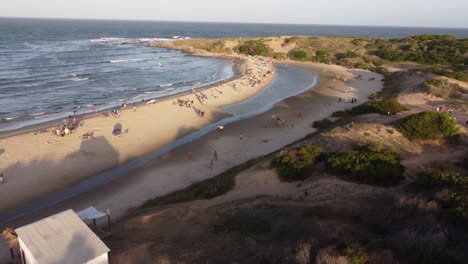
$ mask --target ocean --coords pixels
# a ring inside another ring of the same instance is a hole
[[[167,95],[202,86],[233,77],[232,62],[223,59],[194,57],[175,51],[153,47],[145,47],[145,43],[158,40],[163,41],[191,38],[249,37],[291,35],[384,37],[393,38],[419,34],[450,34],[462,38],[468,37],[468,29],[445,29],[347,26],[250,24],[129,21],[0,18],[0,131],[21,127],[21,124],[37,123],[66,116],[75,111],[79,113],[91,112],[93,104],[98,110],[102,109]],[[122,44],[133,40],[140,40],[139,44]]]

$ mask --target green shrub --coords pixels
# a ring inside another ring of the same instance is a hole
[[[368,259],[368,257],[367,253],[362,250],[361,248],[355,247],[351,246],[353,247],[348,247],[344,250],[344,254],[345,254],[350,264],[363,264],[367,263]]]
[[[357,68],[366,70],[369,69],[369,65],[365,62],[359,62],[356,66]]]
[[[440,79],[431,79],[424,82],[428,85],[435,86],[435,87],[439,87],[439,88],[444,86],[447,85],[448,82],[446,80]]]
[[[326,160],[326,169],[331,173],[343,176],[344,178],[354,180],[361,183],[384,186],[389,186],[397,184],[403,179],[403,175],[405,168],[400,163],[400,157],[396,152],[389,150],[384,150],[381,146],[375,145],[364,145],[362,146],[358,146],[353,150],[346,152],[331,153]]]
[[[321,120],[314,121],[312,125],[313,127],[314,128],[321,129],[325,129],[331,127],[334,123],[334,122],[327,118],[325,118]]]
[[[440,189],[440,188],[453,186],[463,188],[468,190],[468,177],[462,176],[458,173],[442,170],[430,169],[416,175],[416,179],[411,185],[418,190]]]
[[[226,50],[226,49],[224,41],[216,41],[209,46],[207,50],[211,52],[215,52],[219,53],[227,51]]]
[[[468,82],[468,75],[466,74],[462,71],[455,71],[451,69],[439,67],[431,67],[425,69],[424,72],[429,73],[431,73],[444,76],[462,81]]]
[[[258,55],[263,56],[268,56],[270,52],[267,46],[263,41],[259,40],[249,40],[244,43],[238,47],[239,52],[243,54],[254,56]]]
[[[454,223],[461,223],[465,224],[468,223],[468,177],[453,172],[433,169],[430,169],[416,175],[416,179],[410,185],[412,191],[431,193],[433,197],[438,203],[445,214],[447,220]],[[442,190],[446,190],[441,194],[435,194]]]
[[[450,138],[459,136],[459,130],[456,121],[448,115],[449,114],[433,111],[429,111],[416,114],[397,121],[395,124],[396,128],[409,139],[420,139],[424,140],[431,139]]]
[[[320,147],[310,146],[301,146],[301,147],[294,149],[290,151],[286,154],[279,157],[273,160],[273,164],[277,169],[281,180],[288,181],[292,181],[303,180],[309,176],[309,173],[321,151]]]
[[[301,50],[293,50],[288,53],[288,57],[293,60],[300,61],[306,61],[308,57],[307,53],[305,51]]]
[[[347,110],[348,114],[353,116],[371,113],[378,113],[383,115],[387,115],[388,113],[395,114],[404,111],[408,111],[408,108],[400,104],[396,98],[389,98],[385,99],[377,99],[371,100],[365,103],[352,108],[351,110]],[[331,116],[338,117],[339,115],[346,116],[346,114],[342,112],[339,112]]]
[[[352,58],[359,58],[360,56],[359,54],[353,51],[348,51],[345,53],[339,53],[335,54],[336,59],[341,60],[341,59]]]

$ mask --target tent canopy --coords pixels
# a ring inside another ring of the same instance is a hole
[[[92,206],[88,208],[81,211],[77,212],[77,215],[83,220],[91,219],[95,219],[100,218],[106,216],[106,214],[97,210],[94,206]]]

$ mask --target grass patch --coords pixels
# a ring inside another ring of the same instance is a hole
[[[346,179],[354,180],[358,182],[372,185],[389,186],[397,184],[404,178],[403,174],[405,170],[404,166],[400,164],[400,157],[395,151],[389,150],[384,150],[382,146],[378,145],[358,145],[353,150],[346,152],[339,152],[331,153],[326,160],[326,169],[331,173],[339,175]]]
[[[367,137],[371,136],[370,135],[370,133],[366,132],[364,132],[363,135]]]
[[[445,139],[456,138],[459,136],[459,130],[456,121],[448,115],[449,114],[433,111],[429,111],[416,114],[397,121],[395,125],[398,130],[409,139],[420,139],[422,140],[447,138]]]
[[[440,79],[436,79],[435,78],[425,81],[425,84],[432,86],[438,87],[439,88],[444,86],[448,84],[447,80]]]
[[[368,256],[366,252],[359,247],[353,246],[352,246],[345,248],[345,250],[343,252],[350,264],[363,264],[367,263],[368,259]]]
[[[195,183],[182,190],[177,191],[161,197],[146,201],[141,207],[142,209],[150,207],[172,204],[203,199],[211,199],[215,197],[226,193],[231,190],[235,185],[235,178],[239,173],[248,169],[263,159],[264,158],[257,158],[232,168],[221,174],[213,178],[208,179],[201,182]]]
[[[446,220],[452,223],[466,225],[468,222],[468,177],[453,172],[441,170],[430,169],[416,175],[416,179],[411,183],[410,188],[411,191],[422,192],[426,193],[440,205]]]
[[[303,180],[310,176],[310,170],[315,164],[316,160],[319,156],[321,152],[321,148],[314,146],[302,146],[291,150],[287,153],[278,157],[274,159],[272,163],[277,169],[279,176],[282,181],[294,181]]]

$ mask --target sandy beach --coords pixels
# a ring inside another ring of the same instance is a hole
[[[274,78],[274,67],[269,59],[263,58],[244,57],[247,74],[237,79],[205,90],[180,97],[181,100],[194,101],[189,107],[179,106],[176,99],[169,99],[139,107],[134,111],[131,106],[121,110],[119,117],[106,116],[102,115],[82,120],[83,124],[75,133],[64,137],[53,136],[50,130],[30,132],[0,139],[0,171],[4,174],[5,182],[0,193],[0,211],[11,209],[81,181],[86,178],[100,172],[116,167],[140,156],[155,150],[179,138],[229,115],[220,108],[223,106],[240,102],[255,95],[269,84]],[[83,140],[81,136],[89,131],[94,131],[94,139]],[[121,128],[122,136],[114,136],[112,131],[116,128]],[[202,110],[205,114],[202,118],[197,112]]]
[[[147,200],[185,187],[191,184],[214,176],[234,166],[256,157],[262,156],[300,139],[316,130],[312,126],[313,121],[330,116],[333,112],[350,108],[356,105],[349,102],[344,102],[345,92],[349,86],[354,87],[348,96],[356,98],[358,103],[363,103],[373,93],[382,89],[381,75],[372,72],[360,70],[349,70],[340,66],[332,65],[290,62],[289,64],[305,68],[320,75],[320,80],[315,88],[276,104],[271,110],[263,114],[227,125],[223,131],[214,131],[190,143],[177,148],[163,155],[141,169],[106,186],[77,197],[68,200],[48,209],[40,211],[15,221],[15,226],[67,208],[79,210],[93,204],[100,210],[111,209],[114,219],[123,215],[130,209],[138,206]],[[272,119],[273,115],[285,120],[285,125],[277,126]],[[219,159],[213,162],[213,169],[209,168],[211,161],[214,157],[215,150]],[[103,147],[92,144],[85,147],[98,149]],[[174,108],[175,113],[181,111],[178,106]],[[375,81],[368,81],[369,77],[375,77]],[[61,179],[56,186],[65,183]],[[180,124],[180,120],[174,120],[175,124]],[[169,102],[169,109],[174,106]],[[112,139],[109,144],[116,144]],[[358,80],[357,75],[363,75]],[[337,99],[343,98],[342,103]],[[146,108],[149,110],[156,106]],[[188,134],[192,129],[187,129]],[[120,140],[126,137],[114,139]],[[206,118],[207,124],[210,119]]]

